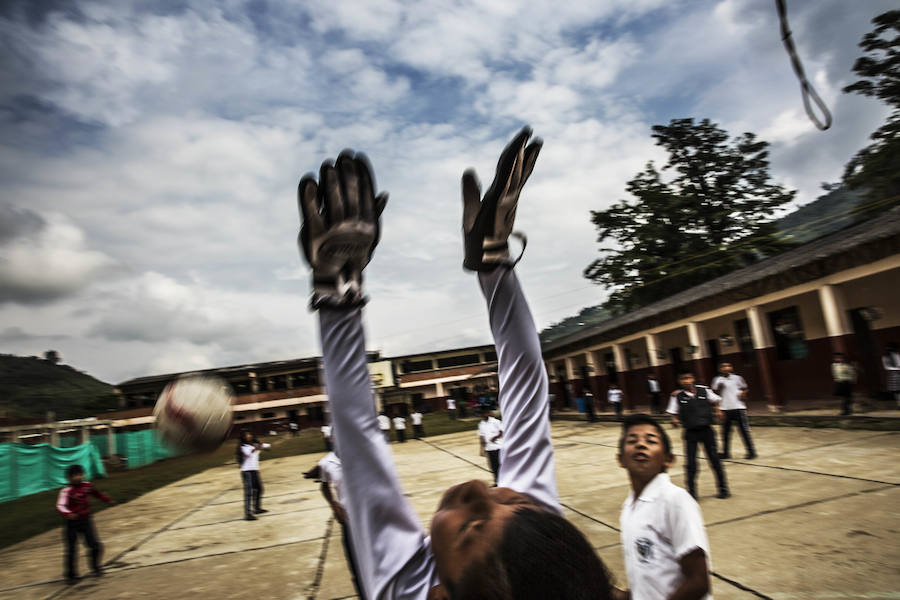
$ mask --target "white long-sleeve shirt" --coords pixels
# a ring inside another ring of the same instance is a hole
[[[361,583],[368,597],[375,599],[424,600],[430,588],[438,583],[430,542],[420,524],[419,519],[402,493],[388,448],[375,417],[360,309],[320,309],[320,320],[325,377],[330,403],[338,456],[354,457],[344,462],[344,504],[349,516],[352,544],[356,551]],[[546,411],[547,378],[534,322],[514,272],[500,266],[494,272],[479,274],[479,281],[488,306],[489,318],[498,354],[501,406],[505,427],[498,484],[528,495],[550,511],[561,513],[556,485],[550,429]]]
[[[245,443],[241,445],[241,451],[244,457],[241,466],[241,471],[259,471],[259,454],[260,450],[253,445]],[[266,442],[261,445],[261,449],[267,449],[272,446]]]

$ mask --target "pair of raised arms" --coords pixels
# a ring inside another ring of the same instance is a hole
[[[301,227],[298,242],[313,273],[311,307],[361,306],[366,299],[362,291],[362,271],[369,262],[380,237],[380,218],[387,201],[387,192],[377,193],[372,167],[366,156],[360,152],[345,149],[334,162],[330,158],[321,164],[318,181],[313,173],[301,177],[298,189],[298,200],[301,216]],[[512,232],[519,195],[533,168],[542,144],[538,137],[530,141],[532,130],[525,126],[501,153],[493,182],[482,199],[480,183],[473,169],[465,170],[462,179],[464,248],[464,267],[474,271],[490,271],[502,264],[514,264],[509,255],[507,240],[512,233],[525,241],[524,236]]]

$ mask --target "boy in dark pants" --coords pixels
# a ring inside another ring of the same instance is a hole
[[[90,482],[84,481],[84,469],[79,465],[70,465],[66,472],[69,485],[63,488],[60,492],[56,506],[57,511],[66,518],[64,533],[65,545],[65,576],[67,584],[75,584],[80,578],[77,574],[77,556],[76,549],[77,539],[80,534],[91,551],[90,557],[92,570],[96,576],[101,576],[102,572],[100,559],[103,547],[98,538],[92,521],[88,496],[92,495],[109,504],[115,503],[112,499],[95,488]]]
[[[747,395],[748,387],[744,379],[739,375],[734,374],[732,364],[728,362],[721,362],[719,369],[721,374],[714,378],[711,384],[712,389],[722,397],[721,409],[725,416],[725,420],[722,427],[722,436],[723,450],[719,458],[730,459],[730,438],[732,423],[736,424],[744,442],[746,453],[745,458],[749,460],[757,457],[752,439],[744,401]]]
[[[673,425],[681,424],[684,429],[683,437],[685,445],[686,463],[686,484],[690,495],[697,499],[695,483],[697,468],[696,454],[698,442],[703,444],[705,453],[716,478],[718,491],[717,497],[721,499],[730,497],[724,470],[717,451],[715,433],[712,427],[713,421],[713,410],[721,421],[722,415],[718,405],[721,401],[720,397],[706,386],[695,385],[693,372],[685,371],[679,374],[680,389],[671,394],[667,412],[672,416]]]

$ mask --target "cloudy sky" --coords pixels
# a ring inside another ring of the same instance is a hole
[[[518,269],[540,329],[604,298],[604,292],[580,276],[598,250],[588,210],[603,208],[625,196],[624,185],[649,159],[665,159],[650,137],[650,126],[683,117],[710,118],[734,134],[751,130],[772,144],[772,171],[777,181],[797,190],[799,205],[815,199],[820,182],[838,180],[843,165],[888,114],[876,100],[842,94],[871,17],[895,6],[888,0],[790,0],[791,25],[807,71],[836,118],[830,131],[816,131],[803,112],[799,89],[780,40],[774,2],[759,0],[614,0],[570,2],[339,0],[155,1],[89,2],[14,0],[0,6],[0,352],[31,356],[56,348],[65,362],[112,383],[143,375],[319,354],[315,316],[307,311],[308,273],[297,252],[296,182],[346,146],[367,151],[374,165],[379,188],[390,192],[381,244],[367,273],[369,346],[391,355],[489,342],[486,315],[473,277],[461,269],[459,177],[466,167],[475,166],[486,185],[505,141],[526,122],[546,143],[519,206],[517,227],[529,235],[528,253]]]

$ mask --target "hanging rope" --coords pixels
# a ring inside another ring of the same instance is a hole
[[[797,54],[790,29],[787,20],[786,0],[775,0],[780,21],[782,40],[791,60],[792,66],[801,84],[803,103],[808,116],[819,130],[826,130],[832,125],[832,115],[825,104],[807,79],[803,66]],[[824,117],[824,124],[819,118],[813,109],[810,99],[815,103]]]

